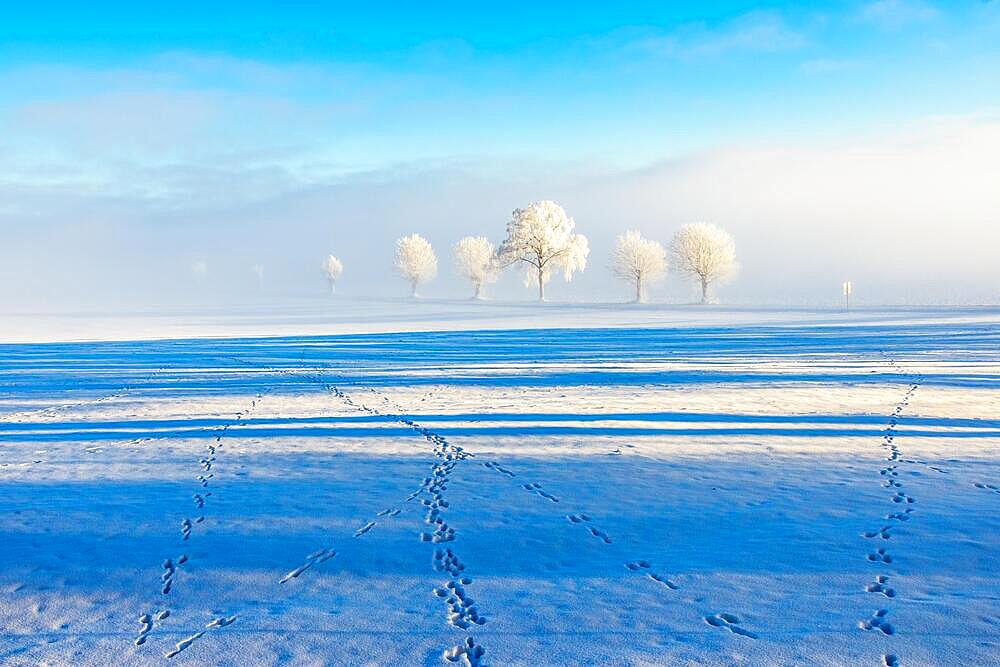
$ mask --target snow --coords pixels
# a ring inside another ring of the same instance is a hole
[[[0,664],[478,664],[487,665],[844,664],[996,664],[1000,658],[1000,317],[990,309],[866,311],[848,315],[820,311],[564,305],[398,303],[402,332],[330,335],[320,329],[389,327],[391,312],[351,326],[348,313],[302,317],[311,335],[277,336],[299,325],[280,311],[245,318],[176,316],[167,331],[243,337],[153,340],[154,317],[91,319],[78,338],[132,336],[138,340],[0,345],[0,518],[4,540],[0,555]],[[55,318],[43,338],[59,338],[69,318]],[[508,315],[514,327],[530,320],[533,327],[490,329]],[[601,328],[565,329],[581,319]]]
[[[659,303],[629,304],[570,302],[541,304],[534,301],[454,300],[423,298],[374,299],[338,295],[334,297],[291,299],[260,298],[250,302],[235,301],[198,307],[153,304],[146,308],[127,311],[81,310],[77,312],[37,310],[6,313],[0,320],[0,343],[169,339],[203,337],[235,337],[312,336],[370,333],[589,327],[616,328],[655,328],[741,326],[895,324],[994,323],[1000,320],[1000,306],[930,307],[864,307],[846,313],[836,308],[680,305]]]

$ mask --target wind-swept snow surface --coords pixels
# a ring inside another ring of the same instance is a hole
[[[0,663],[34,664],[724,665],[867,665],[996,664],[1000,658],[1000,338],[996,321],[915,322],[653,329],[478,331],[289,338],[0,345],[0,523]]]

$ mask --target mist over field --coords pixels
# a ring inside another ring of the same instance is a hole
[[[742,271],[719,295],[731,303],[833,305],[843,280],[855,281],[857,304],[991,304],[1000,300],[1000,225],[998,76],[996,3],[972,3],[947,10],[921,3],[879,2],[840,10],[753,9],[714,21],[677,7],[679,15],[657,28],[639,7],[617,18],[614,30],[585,13],[558,38],[516,28],[485,31],[467,15],[406,15],[414,30],[403,44],[354,13],[343,16],[332,33],[292,46],[279,38],[290,26],[271,28],[271,52],[247,40],[261,28],[253,12],[210,41],[179,18],[160,17],[162,38],[148,43],[125,38],[110,56],[104,34],[66,23],[50,39],[70,39],[79,53],[71,60],[44,43],[18,50],[35,33],[13,22],[0,68],[0,302],[13,309],[110,308],[255,299],[258,289],[252,266],[264,266],[264,294],[277,297],[323,296],[322,257],[333,252],[346,263],[340,291],[358,297],[404,295],[407,289],[391,271],[393,241],[415,231],[430,239],[441,261],[440,276],[424,290],[428,296],[463,297],[467,291],[453,271],[449,246],[469,233],[500,241],[513,209],[543,198],[560,202],[591,242],[589,266],[570,286],[554,281],[554,300],[627,300],[628,291],[607,272],[615,236],[632,227],[665,244],[681,224],[709,220],[733,233]],[[691,287],[672,278],[651,291],[653,300],[683,303],[694,298]],[[514,271],[491,290],[497,298],[532,298]],[[544,12],[551,29],[566,17],[551,7]]]
[[[857,286],[859,304],[995,304],[1000,294],[1000,264],[993,260],[1000,241],[1000,224],[994,224],[1000,207],[1000,123],[968,121],[925,125],[917,135],[897,133],[878,140],[810,146],[753,147],[705,152],[623,171],[597,160],[589,164],[470,160],[429,165],[418,163],[309,184],[275,168],[265,175],[234,165],[216,169],[204,182],[185,173],[197,167],[176,167],[156,172],[166,192],[161,195],[51,192],[40,186],[5,185],[2,295],[19,309],[47,304],[110,307],[156,302],[179,303],[257,296],[253,264],[265,266],[265,292],[272,296],[324,296],[320,263],[325,251],[338,253],[347,266],[340,293],[361,297],[405,295],[406,289],[391,269],[393,241],[404,234],[419,230],[434,244],[442,263],[441,276],[424,291],[430,296],[466,297],[467,287],[454,275],[449,247],[466,233],[501,238],[512,208],[545,196],[558,199],[592,242],[589,268],[569,286],[556,279],[551,293],[563,300],[627,300],[628,294],[607,273],[614,237],[630,227],[664,243],[679,225],[698,220],[722,221],[737,239],[741,268],[738,279],[720,291],[726,300],[737,303],[831,305],[838,302],[840,281],[851,278]],[[694,298],[690,287],[674,279],[655,289],[654,298],[685,303]],[[499,298],[533,298],[520,283],[520,272],[514,272],[490,291]],[[262,191],[259,180],[279,181]]]

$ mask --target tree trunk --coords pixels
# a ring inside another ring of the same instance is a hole
[[[644,303],[643,292],[643,287],[642,280],[641,276],[636,278],[636,286],[635,303]]]
[[[416,280],[412,280],[411,283],[411,296],[412,298],[416,298],[418,297],[417,290],[418,286],[418,282]]]
[[[708,303],[708,280],[702,277],[701,282],[702,293],[701,302],[703,305]]]
[[[336,290],[336,285],[335,281],[331,280],[329,281],[330,285],[330,295],[335,294]]]
[[[537,274],[539,290],[539,301],[545,301],[544,288],[543,271],[541,267],[537,268]]]
[[[483,299],[483,282],[476,282],[475,285],[475,292],[474,299]]]

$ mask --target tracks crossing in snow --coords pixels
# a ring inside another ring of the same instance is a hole
[[[609,533],[595,525],[590,515],[583,513],[574,513],[565,515],[566,520],[571,524],[583,527],[587,534],[604,545],[611,545],[613,541]],[[652,571],[649,562],[645,560],[634,560],[625,562],[625,568],[632,572],[642,571],[648,579],[673,591],[681,587],[666,575]],[[522,489],[553,503],[559,503],[560,499],[545,490],[539,482],[526,482],[517,484]],[[517,473],[495,461],[487,461],[482,464],[488,469],[510,478],[517,478]],[[732,632],[748,637],[756,639],[756,635],[747,631],[740,629]]]
[[[465,572],[466,567],[450,544],[456,542],[457,530],[447,522],[446,514],[451,504],[446,495],[451,476],[457,467],[473,456],[461,447],[453,445],[443,436],[409,418],[384,395],[374,389],[370,390],[387,409],[383,410],[356,400],[337,386],[330,386],[330,390],[346,404],[366,413],[403,424],[430,443],[436,460],[415,491],[408,496],[405,503],[419,498],[424,510],[425,529],[419,532],[419,541],[436,545],[432,557],[432,570],[448,575],[448,581],[432,589],[433,596],[443,600],[446,606],[446,622],[453,627],[465,631],[487,623],[487,618],[479,612],[477,604],[465,588],[474,582]],[[445,650],[441,657],[448,662],[460,662],[470,667],[479,666],[487,650],[469,634],[462,643]],[[372,519],[355,532],[355,537],[360,537],[371,531],[378,523]],[[377,516],[394,516],[400,514],[400,508],[393,507],[380,511]]]

